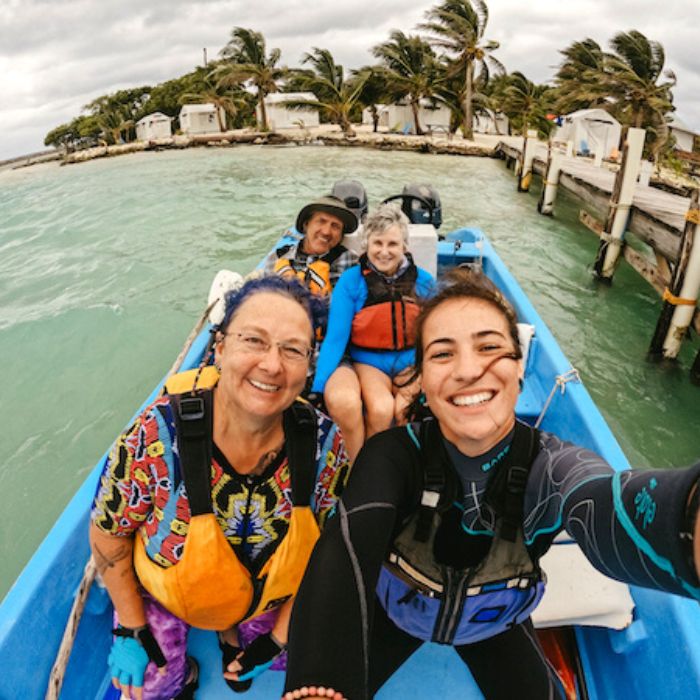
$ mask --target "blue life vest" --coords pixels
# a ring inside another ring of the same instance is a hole
[[[476,565],[463,567],[437,561],[435,543],[443,521],[454,500],[456,474],[449,463],[437,420],[427,420],[422,422],[420,432],[421,462],[424,466],[424,486],[419,507],[408,519],[393,543],[387,560],[381,570],[377,590],[378,598],[392,621],[410,635],[423,640],[452,645],[472,643],[494,636],[526,620],[539,603],[544,592],[545,578],[536,561],[532,559],[525,545],[522,525],[524,492],[530,468],[539,449],[539,432],[517,421],[512,447],[489,481],[484,497],[496,513],[495,534],[486,555]],[[451,523],[446,527],[462,538],[475,537],[462,532],[459,523]]]

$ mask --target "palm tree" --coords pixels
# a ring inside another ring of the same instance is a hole
[[[617,33],[609,43],[614,52],[608,57],[606,86],[610,89],[611,95],[617,102],[623,122],[640,129],[643,125],[654,126],[665,123],[665,115],[673,110],[673,96],[671,91],[676,83],[676,75],[670,70],[664,71],[665,54],[662,45],[658,42],[650,40],[637,30]],[[662,77],[666,78],[665,82],[658,83]]]
[[[280,49],[273,49],[267,55],[265,40],[262,34],[253,30],[236,26],[232,31],[231,39],[220,53],[228,61],[214,71],[218,83],[225,88],[251,81],[256,88],[261,118],[259,127],[264,131],[268,130],[268,124],[265,97],[269,94],[278,90],[278,82],[286,75],[287,69],[277,65],[281,56]]]
[[[605,107],[609,99],[600,88],[600,81],[605,72],[606,55],[597,42],[590,38],[586,38],[582,41],[576,41],[560,52],[564,57],[555,77],[556,93],[556,110],[560,113],[567,113],[581,109],[601,106]]]
[[[357,105],[364,85],[368,78],[368,73],[358,74],[351,80],[345,80],[343,66],[337,64],[329,50],[314,47],[311,52],[303,55],[302,64],[309,64],[311,68],[295,72],[295,83],[304,89],[314,93],[316,100],[290,100],[286,104],[291,107],[319,109],[331,122],[339,125],[346,136],[355,136],[350,119],[351,110]]]
[[[374,56],[382,61],[387,71],[388,82],[396,99],[407,98],[412,110],[416,134],[423,135],[419,120],[420,99],[433,96],[435,86],[439,79],[436,56],[429,43],[418,36],[408,36],[397,29],[391,32],[389,41],[379,44],[372,49]]]
[[[462,130],[464,138],[472,139],[474,75],[477,67],[488,76],[489,66],[499,72],[504,72],[504,68],[500,62],[490,54],[499,47],[498,42],[483,39],[488,19],[488,9],[484,0],[444,0],[441,4],[428,11],[426,15],[429,21],[419,26],[433,34],[431,40],[434,45],[444,49],[455,58],[452,69],[464,76],[464,89]]]
[[[134,125],[134,121],[127,116],[124,109],[114,108],[112,109],[106,109],[97,115],[97,122],[101,128],[103,133],[108,141],[112,141],[114,144],[118,144],[124,133],[126,136],[125,141],[128,142],[128,132]]]
[[[524,137],[529,129],[536,128],[540,136],[547,138],[553,127],[553,122],[547,119],[547,114],[551,111],[553,102],[553,91],[551,87],[546,85],[538,85],[528,80],[524,74],[516,71],[509,75],[501,91],[500,108],[506,115],[515,128],[519,128]]]
[[[378,105],[391,100],[389,86],[388,71],[382,66],[365,66],[352,72],[352,80],[363,80],[362,88],[358,100],[359,104],[364,107],[368,107],[372,116],[373,126],[373,132],[378,132],[379,114]]]

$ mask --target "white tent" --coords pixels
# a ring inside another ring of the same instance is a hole
[[[598,108],[575,111],[563,117],[563,124],[556,130],[553,141],[564,142],[573,141],[575,152],[586,154],[600,154],[604,157],[608,157],[618,149],[621,135],[621,124],[605,110]]]
[[[264,97],[269,128],[274,131],[279,129],[299,127],[301,122],[306,127],[320,126],[318,110],[310,107],[302,109],[291,109],[285,103],[291,100],[318,101],[313,93],[273,93]],[[261,121],[260,108],[258,104],[256,111],[258,122]]]
[[[210,103],[203,104],[187,104],[183,106],[180,112],[179,117],[181,131],[185,134],[189,134],[220,133],[219,121],[217,118],[215,105]],[[223,109],[219,108],[221,123],[225,125],[225,113]]]
[[[172,128],[171,126],[172,118],[159,112],[155,112],[144,117],[136,123],[136,138],[140,141],[147,141],[155,139],[169,138],[172,134]]]

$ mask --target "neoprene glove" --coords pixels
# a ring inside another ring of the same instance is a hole
[[[238,677],[239,681],[243,681],[254,679],[270,667],[285,647],[281,645],[273,638],[271,632],[258,637],[245,649],[243,654],[237,659],[242,668],[239,672]]]
[[[166,665],[166,661],[161,649],[151,631],[147,626],[133,629],[120,626],[113,630],[115,637],[108,659],[111,677],[117,679],[120,685],[136,687],[142,687],[146,669],[150,659],[160,668]]]

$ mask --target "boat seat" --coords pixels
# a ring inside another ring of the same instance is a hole
[[[627,585],[606,577],[592,566],[576,543],[565,533],[561,533],[545,556],[540,560],[540,564],[547,577],[547,586],[543,599],[532,615],[535,626],[540,628],[570,625],[599,626],[619,630],[626,628],[632,623],[634,604]]]

